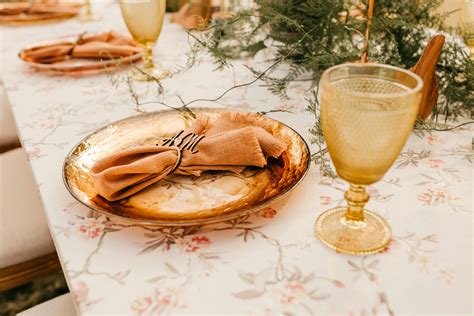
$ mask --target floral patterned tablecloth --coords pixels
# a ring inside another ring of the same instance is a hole
[[[360,257],[338,254],[322,244],[313,235],[313,221],[325,209],[339,205],[347,185],[341,180],[323,177],[314,164],[302,184],[284,201],[255,215],[207,227],[193,228],[159,228],[116,222],[88,210],[69,195],[62,182],[62,162],[69,150],[83,137],[108,123],[137,113],[126,85],[114,87],[111,75],[76,77],[41,73],[23,64],[17,57],[20,48],[34,42],[87,31],[117,30],[126,31],[116,2],[97,1],[95,8],[105,19],[97,23],[83,24],[75,20],[54,24],[19,27],[1,27],[2,76],[16,119],[23,144],[27,151],[42,198],[50,227],[78,312],[83,315],[156,314],[342,315],[445,314],[472,314],[472,131],[469,126],[448,132],[437,132],[420,136],[413,134],[392,168],[379,183],[369,187],[371,199],[367,208],[377,211],[391,222],[394,236],[390,248],[377,255]],[[282,101],[257,84],[231,92],[216,103],[198,103],[197,106],[229,107],[252,111],[289,110],[293,113],[273,113],[269,115],[293,127],[308,140],[313,118],[305,109],[310,91],[305,84],[290,86],[288,100]],[[238,61],[233,69],[215,71],[215,66],[205,59],[201,65],[164,81],[166,103],[180,105],[177,95],[187,101],[202,97],[215,97],[236,82],[247,82],[253,75]],[[154,55],[163,65],[173,70],[186,62],[187,36],[180,27],[166,22]],[[133,83],[140,100],[154,100],[156,85]],[[143,107],[148,111],[163,109],[159,104],[149,104]]]

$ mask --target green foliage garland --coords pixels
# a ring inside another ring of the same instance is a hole
[[[256,9],[237,9],[228,18],[215,20],[204,30],[189,33],[195,40],[192,50],[194,55],[202,50],[211,53],[218,68],[232,66],[231,60],[235,58],[251,58],[264,49],[272,49],[274,61],[264,72],[250,68],[256,79],[263,80],[272,92],[286,98],[286,87],[295,80],[307,80],[312,82],[313,87],[317,87],[322,72],[333,65],[360,60],[365,41],[364,32],[367,24],[366,13],[368,0],[255,0]],[[416,63],[433,32],[444,32],[448,37],[437,65],[436,72],[439,84],[440,97],[431,117],[433,123],[420,121],[417,126],[420,133],[432,130],[451,130],[437,122],[440,114],[446,119],[471,112],[474,104],[474,67],[463,43],[448,34],[454,30],[446,27],[443,22],[446,15],[435,13],[443,0],[376,0],[368,51],[369,61],[389,64],[408,69]],[[315,122],[311,130],[312,140],[319,148],[312,157],[323,175],[332,177],[336,176],[329,165],[320,122],[317,94],[313,89],[307,108],[314,116]],[[283,77],[272,76],[272,71],[281,63],[286,63],[288,70]],[[473,123],[469,122],[457,126]]]
[[[191,34],[196,40],[195,49],[204,49],[212,55],[219,67],[229,66],[232,58],[251,57],[263,49],[273,49],[275,61],[289,63],[289,69],[285,76],[276,78],[267,73],[261,77],[273,92],[283,96],[289,83],[303,77],[317,85],[322,72],[330,66],[360,59],[364,40],[363,33],[367,24],[365,18],[366,2],[354,0],[255,0],[257,8],[236,10],[235,15],[214,21],[205,31]],[[371,61],[389,64],[405,68],[409,68],[415,64],[430,36],[428,29],[443,31],[452,31],[445,27],[443,21],[445,16],[435,13],[442,0],[376,0],[368,54]],[[447,117],[456,116],[473,107],[474,68],[462,42],[447,40],[437,67],[437,74],[440,85],[440,92],[442,96],[433,112],[433,118],[437,118],[440,113]],[[253,70],[256,75],[262,75],[259,71]]]

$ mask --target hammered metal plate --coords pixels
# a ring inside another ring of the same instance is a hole
[[[74,58],[69,58],[62,61],[51,63],[41,63],[30,60],[25,55],[25,50],[40,47],[64,43],[75,43],[78,38],[77,34],[74,36],[68,36],[60,39],[40,42],[32,44],[29,46],[22,49],[18,55],[20,59],[30,66],[42,71],[60,73],[72,75],[88,75],[100,73],[107,71],[115,70],[118,67],[123,67],[141,60],[143,55],[141,52],[125,57],[113,59]]]
[[[297,132],[280,122],[259,114],[249,114],[254,125],[262,127],[289,144],[287,149],[279,159],[270,159],[266,168],[248,168],[241,174],[226,172],[205,172],[201,177],[183,176],[170,176],[138,193],[128,198],[113,202],[108,201],[97,195],[89,171],[96,161],[115,152],[143,145],[155,145],[162,139],[170,136],[192,124],[194,119],[175,110],[170,110],[143,114],[112,123],[88,136],[75,146],[65,159],[63,174],[65,184],[70,193],[80,202],[92,209],[109,216],[149,225],[176,226],[198,225],[223,221],[242,216],[257,211],[272,204],[290,192],[304,177],[310,165],[310,154],[307,144]],[[191,110],[198,116],[207,116],[214,120],[229,110],[217,109],[200,109]]]

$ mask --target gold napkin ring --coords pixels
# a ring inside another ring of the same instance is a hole
[[[177,159],[175,164],[171,170],[168,174],[172,174],[179,166],[181,162],[182,158],[182,154],[181,149],[177,146],[171,146],[171,148],[175,149],[177,153]]]

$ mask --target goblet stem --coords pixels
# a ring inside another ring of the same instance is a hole
[[[351,221],[364,222],[364,208],[369,199],[369,196],[366,191],[364,185],[350,183],[350,188],[345,192],[344,196],[348,204],[348,206],[344,216],[347,221]]]
[[[154,68],[153,55],[153,49],[154,43],[149,42],[144,45],[143,44],[144,52],[143,58],[144,64],[144,68],[147,69],[152,69]]]
[[[143,60],[144,64],[142,69],[135,69],[131,74],[132,78],[138,81],[147,81],[160,80],[170,76],[170,71],[161,69],[160,67],[156,68],[153,59],[153,48],[156,42],[151,41],[144,43],[140,44],[143,49]]]
[[[85,15],[87,17],[91,17],[92,15],[90,0],[86,0],[84,1]]]
[[[97,16],[92,13],[92,10],[90,0],[84,0],[83,9],[83,13],[79,16],[79,20],[80,20],[84,22],[92,22],[100,20],[102,18],[99,16]]]

